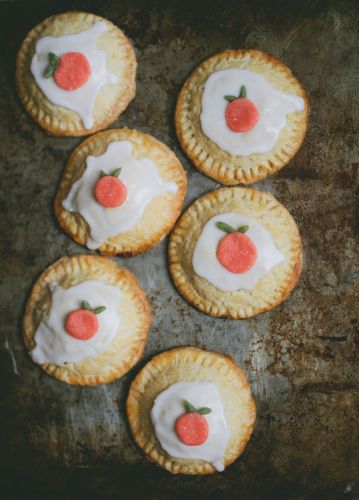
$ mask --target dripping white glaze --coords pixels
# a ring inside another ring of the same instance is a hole
[[[108,238],[133,229],[143,213],[147,204],[155,197],[166,192],[175,193],[179,189],[176,183],[163,181],[160,176],[153,160],[145,157],[137,158],[132,155],[132,144],[128,141],[115,141],[110,144],[105,153],[96,157],[90,155],[87,159],[87,167],[82,176],[72,186],[67,197],[63,202],[63,206],[66,210],[78,212],[83,216],[90,228],[91,237],[87,242],[88,248],[96,249]],[[118,167],[122,168],[119,178],[126,186],[128,194],[126,201],[121,205],[115,208],[105,208],[97,202],[94,196],[94,189],[97,181],[100,177],[101,170],[109,174]]]
[[[115,337],[121,323],[119,308],[121,292],[117,287],[95,280],[88,280],[77,284],[67,289],[63,288],[56,283],[51,283],[52,301],[49,316],[41,321],[35,333],[36,346],[30,353],[33,360],[38,363],[53,363],[60,366],[69,363],[76,363],[86,359],[94,358],[109,348]],[[79,340],[69,335],[65,329],[65,321],[68,313],[79,308],[83,300],[87,300],[92,307],[106,306],[106,310],[98,315],[99,331],[90,340]]]
[[[177,382],[158,395],[151,412],[151,417],[156,436],[164,450],[172,457],[183,459],[196,459],[208,461],[214,465],[219,472],[224,470],[223,460],[230,435],[219,390],[215,382],[205,381],[193,381],[191,382]],[[189,446],[182,443],[175,432],[175,422],[185,411],[183,399],[187,400],[196,407],[209,407],[212,411],[205,416],[208,423],[209,432],[208,439],[202,445],[194,446]]]
[[[32,59],[31,66],[31,71],[38,86],[49,100],[53,103],[76,112],[80,115],[85,129],[91,129],[94,123],[93,114],[93,110],[97,96],[101,88],[106,84],[115,84],[119,82],[119,77],[109,72],[106,66],[106,53],[98,48],[96,42],[98,36],[108,30],[105,21],[100,21],[95,23],[92,27],[79,33],[54,37],[55,36],[47,36],[40,38],[36,44],[35,53]],[[48,55],[50,51],[60,57],[67,52],[81,52],[88,59],[91,69],[91,75],[87,82],[81,87],[75,90],[70,91],[64,90],[57,86],[53,78],[45,78],[44,74],[49,62]]]
[[[252,289],[258,281],[264,276],[274,267],[284,260],[285,256],[277,249],[270,233],[255,220],[245,216],[235,213],[224,213],[216,216],[210,219],[204,227],[199,237],[194,250],[192,262],[194,271],[198,276],[204,278],[217,288],[223,291],[235,291],[239,289]],[[257,249],[257,260],[250,270],[241,274],[236,274],[229,271],[222,266],[218,260],[216,254],[218,245],[221,239],[227,234],[218,228],[215,224],[220,221],[224,222],[235,228],[245,225],[250,226],[246,234],[250,238],[251,238]]]
[[[266,153],[272,150],[278,139],[280,132],[286,125],[286,114],[304,110],[304,100],[298,96],[283,93],[271,86],[264,76],[252,71],[241,69],[226,69],[212,74],[205,83],[202,98],[202,108],[200,119],[203,132],[208,137],[222,149],[232,155],[246,156],[251,154]],[[225,111],[228,103],[223,96],[230,95],[238,96],[241,85],[246,85],[247,96],[255,105],[259,113],[259,120],[254,128],[244,133],[237,133],[228,128],[225,118]]]

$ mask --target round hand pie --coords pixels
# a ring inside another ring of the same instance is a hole
[[[136,58],[133,47],[122,31],[106,19],[89,13],[79,12],[69,12],[49,17],[37,26],[27,35],[18,53],[16,69],[16,82],[20,98],[29,114],[40,126],[53,135],[62,136],[81,136],[93,133],[106,127],[115,121],[135,95]]]
[[[77,242],[106,255],[134,255],[145,251],[156,245],[172,228],[180,212],[186,192],[187,181],[185,172],[180,162],[169,148],[152,137],[135,130],[123,129],[113,129],[97,134],[87,139],[77,147],[70,157],[55,200],[55,211],[60,224]]]
[[[127,411],[130,427],[136,442],[151,460],[173,473],[194,474],[207,474],[223,470],[235,460],[243,451],[251,435],[255,419],[255,406],[246,376],[232,359],[221,354],[191,347],[178,347],[155,356],[140,372],[131,385],[127,401]]]
[[[306,132],[309,112],[308,99],[301,85],[286,65],[268,54],[257,50],[227,50],[209,58],[195,69],[184,84],[178,99],[175,118],[177,134],[183,148],[199,171],[219,182],[229,185],[255,182],[275,172],[287,164],[300,148]]]
[[[119,378],[135,365],[142,356],[152,318],[151,309],[145,294],[133,274],[108,258],[90,255],[79,255],[60,259],[45,270],[36,282],[27,303],[23,321],[25,346],[29,349],[31,358],[47,373],[60,380],[71,384],[88,385],[103,384]]]
[[[175,285],[186,300],[203,312],[215,317],[247,318],[270,310],[285,300],[298,281],[302,265],[302,251],[300,235],[297,226],[288,211],[269,193],[262,192],[249,188],[223,188],[198,198],[182,215],[171,234],[169,246],[169,268]]]

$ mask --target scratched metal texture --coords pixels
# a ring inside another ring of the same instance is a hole
[[[187,499],[349,499],[359,498],[358,470],[359,466],[359,362],[358,151],[358,94],[359,72],[358,49],[359,3],[306,0],[300,2],[218,1],[60,1],[44,1],[0,2],[2,54],[0,73],[1,239],[0,447],[1,497],[28,499],[116,498]],[[52,202],[69,153],[82,139],[48,137],[23,111],[14,88],[14,64],[16,51],[26,32],[49,15],[73,9],[92,11],[117,23],[132,40],[138,57],[137,98],[113,126],[129,126],[152,134],[175,150],[188,172],[189,187],[186,204],[219,185],[198,173],[184,155],[175,137],[173,118],[177,92],[192,69],[208,56],[223,49],[242,47],[262,49],[282,59],[293,70],[311,96],[310,126],[302,149],[283,171],[255,185],[271,192],[290,210],[300,227],[304,248],[304,268],[300,282],[288,301],[271,312],[246,321],[212,319],[189,306],[173,288],[166,267],[167,239],[148,253],[127,260],[115,259],[136,273],[152,303],[155,318],[143,361],[118,382],[92,388],[70,387],[51,378],[30,361],[21,341],[21,317],[30,288],[41,271],[59,257],[87,251],[73,242],[59,227],[53,215]],[[185,343],[233,355],[249,376],[258,411],[255,432],[243,456],[223,473],[207,477],[175,477],[148,462],[131,440],[123,408],[129,384],[142,365],[157,352]]]

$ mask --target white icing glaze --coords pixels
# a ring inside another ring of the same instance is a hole
[[[33,360],[38,363],[53,363],[60,366],[66,363],[76,363],[86,359],[94,358],[109,348],[117,332],[121,322],[119,311],[119,307],[121,292],[117,287],[95,280],[88,280],[77,284],[67,289],[63,288],[56,283],[51,283],[50,288],[52,295],[52,303],[48,318],[41,321],[35,333],[36,346],[30,353]],[[106,310],[98,315],[99,331],[90,340],[79,340],[69,335],[65,329],[65,322],[67,314],[72,311],[80,308],[82,300],[87,300],[92,307],[106,306]]]
[[[92,27],[79,33],[55,37],[49,36],[40,38],[36,44],[35,53],[32,59],[31,66],[31,71],[37,84],[49,100],[53,103],[76,112],[81,116],[85,128],[88,129],[92,128],[94,122],[92,114],[96,99],[99,92],[103,85],[108,84],[116,84],[120,80],[117,76],[109,72],[106,67],[106,53],[98,49],[96,43],[97,37],[106,31],[107,27],[105,21],[100,21],[95,23]],[[80,52],[84,54],[88,60],[91,68],[91,75],[87,82],[81,87],[75,90],[71,91],[64,90],[57,86],[53,78],[45,78],[44,73],[48,65],[48,56],[49,52],[53,52],[59,57],[67,52]]]
[[[249,290],[254,287],[257,282],[274,267],[284,260],[285,256],[277,249],[269,232],[264,228],[255,220],[236,213],[224,213],[216,216],[210,219],[204,227],[199,237],[194,250],[192,262],[194,271],[198,276],[204,278],[217,288],[223,291],[235,291],[239,289],[245,289]],[[245,225],[250,226],[245,235],[251,238],[257,249],[257,260],[250,270],[241,274],[236,274],[229,271],[222,266],[218,260],[216,254],[219,241],[227,234],[215,226],[218,221],[224,222],[235,228]]]
[[[163,449],[172,457],[183,459],[198,459],[210,462],[220,471],[224,470],[223,460],[230,435],[218,387],[214,382],[206,381],[193,381],[191,382],[179,382],[172,385],[157,396],[150,414],[156,435]],[[175,422],[185,411],[183,399],[187,400],[196,407],[209,407],[212,411],[205,416],[208,423],[209,431],[208,439],[202,445],[190,446],[183,444],[179,439],[175,431]]]
[[[155,197],[166,192],[174,193],[179,189],[176,183],[162,181],[154,161],[146,157],[136,158],[132,155],[132,144],[128,141],[115,141],[110,144],[105,153],[99,156],[88,156],[87,161],[87,167],[82,176],[72,186],[67,197],[63,202],[63,206],[66,210],[79,212],[87,222],[90,228],[91,237],[87,242],[88,249],[96,249],[108,238],[130,230],[134,227],[142,215],[147,204]],[[94,196],[94,189],[102,169],[108,174],[118,167],[122,167],[119,178],[126,186],[128,193],[126,201],[118,207],[112,208],[105,208],[97,202]]]
[[[257,153],[266,153],[272,150],[278,139],[280,132],[286,125],[286,115],[293,112],[304,110],[304,100],[298,96],[286,94],[272,87],[263,75],[258,73],[242,69],[227,69],[212,73],[205,83],[202,98],[202,111],[200,117],[203,133],[222,149],[232,155],[246,156]],[[228,103],[223,96],[230,95],[238,96],[241,85],[246,85],[247,96],[257,107],[259,114],[259,120],[254,128],[245,133],[234,132],[228,128],[225,119],[225,111]]]

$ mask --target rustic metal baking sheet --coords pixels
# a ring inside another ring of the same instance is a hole
[[[0,76],[1,236],[1,357],[0,494],[2,498],[70,499],[75,498],[228,499],[237,498],[340,499],[359,498],[358,470],[359,462],[359,355],[358,158],[358,45],[359,7],[358,2],[314,1],[174,1],[44,1],[0,1],[2,56]],[[173,117],[177,93],[190,71],[206,57],[222,49],[242,47],[263,49],[284,60],[299,78],[311,97],[310,128],[300,153],[280,173],[256,184],[257,188],[270,191],[290,210],[300,227],[305,251],[304,270],[298,286],[287,302],[271,312],[246,321],[212,319],[189,306],[173,288],[166,267],[166,240],[145,255],[117,261],[135,272],[152,301],[155,317],[143,361],[119,381],[94,388],[71,387],[52,379],[31,363],[21,341],[21,314],[32,283],[43,269],[59,257],[87,251],[73,242],[59,227],[53,215],[52,203],[68,154],[82,139],[48,137],[23,111],[14,88],[14,65],[17,48],[28,30],[51,14],[71,10],[87,10],[108,18],[123,28],[135,46],[138,59],[137,98],[113,126],[132,126],[157,137],[175,150],[188,172],[189,188],[186,204],[219,185],[198,173],[183,154],[175,136]],[[243,456],[225,472],[208,477],[175,477],[148,462],[132,442],[124,415],[124,403],[130,381],[146,361],[157,352],[183,343],[203,347],[233,355],[249,376],[259,412],[255,432]]]

